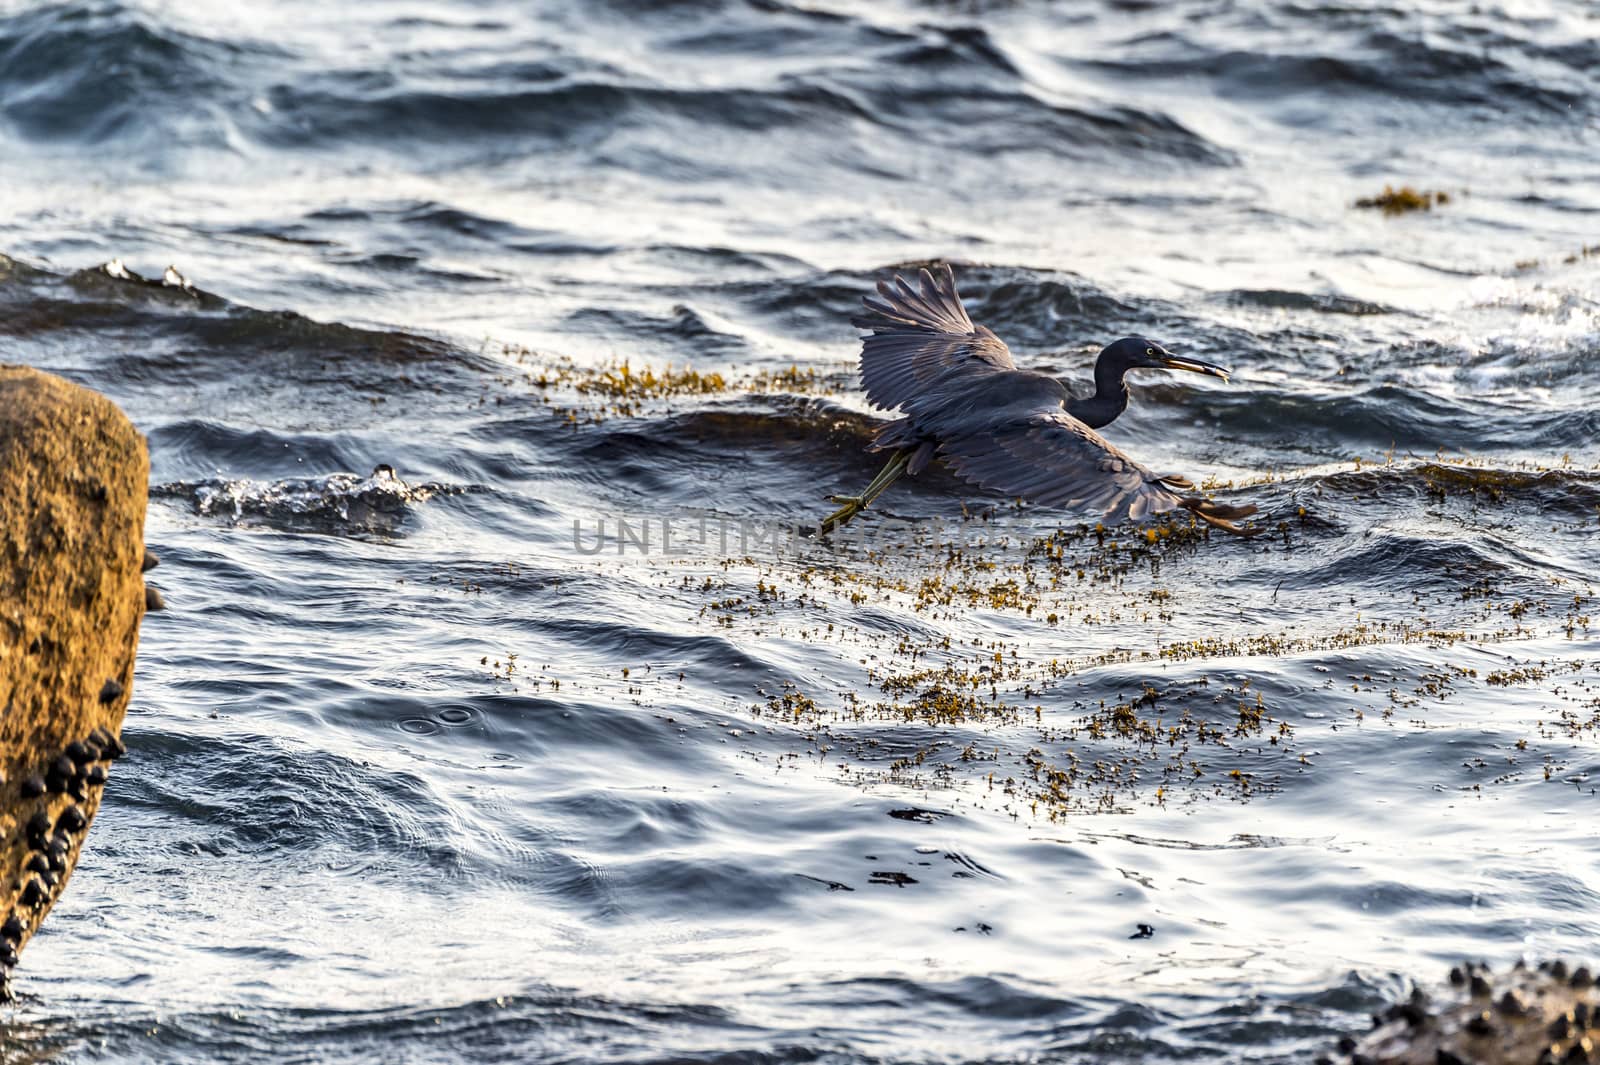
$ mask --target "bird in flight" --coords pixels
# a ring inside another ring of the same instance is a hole
[[[1243,536],[1259,530],[1234,523],[1257,512],[1254,505],[1229,506],[1192,494],[1195,485],[1181,477],[1155,475],[1095,432],[1118,417],[1128,405],[1125,373],[1142,368],[1185,370],[1228,379],[1228,369],[1171,353],[1154,341],[1135,336],[1121,339],[1101,350],[1094,369],[1095,395],[1075,398],[1059,380],[1044,373],[1018,369],[1006,344],[989,328],[973,323],[959,297],[952,268],[922,269],[918,289],[900,277],[876,285],[880,299],[863,298],[868,312],[851,320],[856,327],[872,331],[864,337],[859,370],[867,398],[875,407],[902,415],[876,429],[869,450],[892,452],[888,462],[859,495],[829,497],[840,508],[822,521],[818,534],[824,536],[854,518],[902,475],[915,475],[937,456],[965,480],[1041,504],[1085,511],[1106,522],[1135,521],[1182,508],[1212,526]]]

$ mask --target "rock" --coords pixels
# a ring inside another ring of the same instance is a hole
[[[0,711],[0,923],[8,948],[0,957],[0,992],[8,997],[10,970],[65,886],[96,810],[112,754],[123,749],[118,735],[132,689],[136,646],[145,606],[143,533],[148,481],[148,457],[143,439],[109,399],[56,377],[27,368],[0,366]],[[69,829],[64,849],[48,850],[52,825]]]
[[[1499,975],[1469,962],[1451,971],[1449,984],[1441,986],[1433,997],[1416,990],[1407,1003],[1396,1005],[1378,1017],[1377,1027],[1356,1042],[1342,1041],[1336,1061],[1380,1065],[1541,1065],[1558,1062],[1600,1064],[1600,1020],[1600,994],[1585,968],[1570,969],[1567,963],[1558,961],[1531,968],[1519,965]]]

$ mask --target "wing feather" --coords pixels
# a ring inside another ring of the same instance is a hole
[[[1062,409],[1035,411],[1028,416],[977,433],[948,437],[940,443],[940,456],[961,476],[980,485],[1046,505],[1086,511],[1108,522],[1138,520],[1186,506],[1186,500],[1162,485],[1160,478]]]
[[[864,297],[863,303],[869,313],[852,319],[852,324],[873,332],[862,339],[861,377],[868,400],[879,409],[892,409],[910,404],[921,393],[935,386],[948,386],[952,378],[1016,369],[1008,348],[989,328],[972,323],[955,286],[953,270],[946,263],[932,271],[921,269],[919,290],[897,275],[892,284],[880,281],[876,287],[880,298]]]

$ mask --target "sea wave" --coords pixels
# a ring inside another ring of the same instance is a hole
[[[436,495],[458,492],[458,487],[431,483],[409,484],[400,479],[392,467],[383,464],[364,477],[349,473],[336,473],[314,478],[288,479],[267,483],[236,480],[167,483],[151,487],[153,498],[186,501],[198,516],[219,518],[237,524],[269,526],[287,531],[314,532],[345,535],[378,533],[390,536],[402,533],[420,505]]]

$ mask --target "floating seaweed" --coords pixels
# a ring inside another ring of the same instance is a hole
[[[1397,215],[1422,210],[1430,210],[1436,205],[1442,206],[1451,202],[1451,194],[1442,190],[1432,191],[1420,190],[1408,185],[1397,188],[1387,185],[1382,193],[1376,196],[1358,199],[1355,203],[1356,208],[1382,210],[1385,215]]]
[[[640,414],[647,404],[659,404],[676,398],[739,394],[837,395],[846,389],[855,376],[852,368],[829,373],[795,364],[778,369],[760,369],[737,376],[715,370],[673,365],[635,367],[630,360],[610,361],[585,366],[569,357],[548,355],[520,345],[502,344],[492,348],[503,359],[522,368],[518,376],[502,376],[499,382],[509,388],[526,387],[541,402],[572,424],[602,422],[608,417],[631,417]]]

